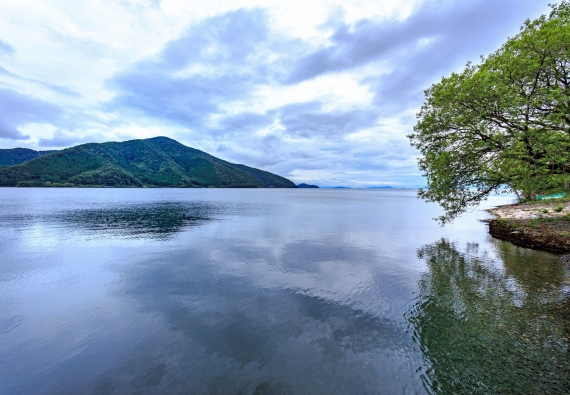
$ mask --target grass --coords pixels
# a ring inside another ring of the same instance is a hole
[[[559,213],[563,211],[564,207],[565,206],[560,205],[555,208],[554,209],[555,212]]]
[[[549,218],[538,217],[540,218],[535,218],[529,221],[525,224],[525,226],[536,229],[540,227],[541,224],[551,224],[560,221],[565,221],[570,222],[570,214],[565,215],[561,217]]]

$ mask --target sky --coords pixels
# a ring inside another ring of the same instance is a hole
[[[88,142],[122,141],[164,135],[228,161],[264,169],[293,180],[325,186],[367,187],[372,186],[415,187],[426,185],[416,164],[419,153],[409,145],[406,135],[412,133],[424,96],[423,91],[441,78],[498,49],[510,37],[516,35],[524,21],[548,13],[550,0],[331,0],[291,1],[219,0],[195,1],[167,0],[0,0],[0,148],[60,149]]]

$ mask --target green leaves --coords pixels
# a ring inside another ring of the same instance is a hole
[[[518,35],[510,39],[498,50],[477,64],[468,63],[463,72],[446,77],[425,91],[426,100],[417,116],[418,121],[414,129],[415,133],[408,136],[412,145],[423,153],[418,165],[428,179],[428,189],[420,191],[419,196],[429,201],[437,202],[445,209],[445,215],[438,219],[443,223],[450,221],[470,207],[477,205],[492,192],[509,190],[532,200],[540,192],[550,192],[566,188],[570,179],[570,34],[570,4],[566,1],[552,7],[551,14],[525,23]]]

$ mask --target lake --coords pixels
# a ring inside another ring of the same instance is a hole
[[[443,228],[431,219],[441,214],[439,208],[416,198],[416,190],[236,189],[30,189],[2,188],[0,198],[0,394],[534,394],[566,394],[570,392],[570,267],[558,256],[517,247],[491,238],[482,219],[490,216],[481,208],[469,213]],[[510,195],[491,197],[485,207],[514,201]]]

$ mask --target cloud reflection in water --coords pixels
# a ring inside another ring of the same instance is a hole
[[[164,321],[169,347],[158,352],[153,340],[129,357],[128,361],[148,361],[144,368],[134,369],[140,372],[160,363],[167,368],[159,388],[172,387],[189,394],[310,394],[348,392],[374,393],[379,386],[396,389],[402,387],[400,382],[391,382],[394,375],[404,376],[415,353],[410,347],[410,339],[401,322],[389,316],[383,317],[350,305],[337,294],[338,301],[315,295],[313,291],[302,291],[293,284],[263,287],[252,278],[218,273],[218,263],[230,256],[236,256],[236,249],[228,244],[226,253],[218,251],[214,258],[206,251],[191,249],[169,255],[168,266],[160,259],[152,259],[131,267],[115,266],[122,279],[121,294],[137,303],[143,313],[157,317]],[[117,388],[129,388],[124,378],[130,370],[130,362],[104,373],[105,380]],[[345,244],[320,257],[321,263],[334,258],[343,260],[363,252]],[[288,269],[297,274],[302,264],[289,266],[291,257],[282,254],[283,263],[277,265],[284,281],[295,281],[286,276]],[[263,257],[254,247],[249,253],[243,244],[239,249],[239,257]],[[301,250],[303,243],[286,243],[278,247],[284,251]],[[272,254],[266,249],[265,257],[270,258],[265,270],[275,270]],[[313,246],[306,251],[308,258],[320,251]],[[309,273],[316,269],[308,264]],[[257,276],[270,275],[256,272]]]

